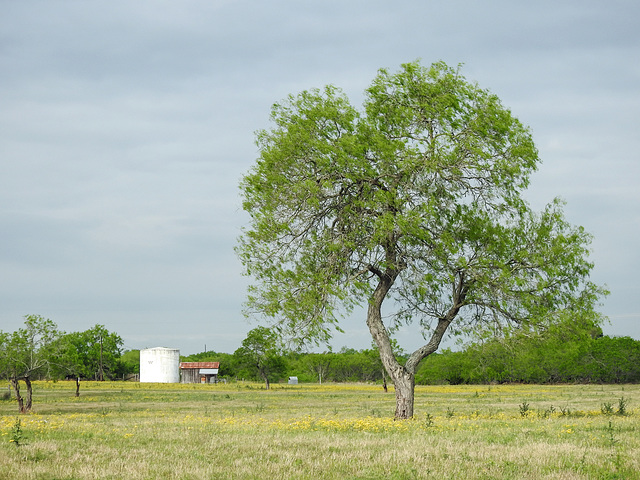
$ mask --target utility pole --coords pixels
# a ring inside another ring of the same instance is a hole
[[[99,381],[103,381],[103,341],[102,334],[100,334],[100,350],[99,371]]]

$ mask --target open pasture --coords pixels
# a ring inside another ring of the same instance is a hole
[[[15,400],[0,400],[0,479],[252,479],[257,478],[342,479],[640,479],[640,385],[556,385],[418,386],[416,390],[416,417],[409,421],[393,421],[394,389],[385,394],[380,385],[332,384],[273,385],[267,392],[260,384],[240,383],[213,385],[146,384],[117,382],[83,382],[79,399],[74,397],[75,385],[71,382],[35,382],[34,387],[34,413],[18,416]]]

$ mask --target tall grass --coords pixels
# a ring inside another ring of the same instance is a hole
[[[84,383],[79,399],[74,396],[74,385],[65,382],[49,383],[34,384],[35,414],[20,416],[21,446],[9,441],[15,433],[17,407],[13,401],[0,401],[0,478],[67,479],[121,478],[134,479],[242,479],[265,478],[334,479],[640,479],[640,385],[615,386],[447,386],[417,387],[415,419],[406,421],[393,421],[394,395],[375,385],[275,385],[267,392],[259,384],[207,385],[171,385],[128,383]],[[606,404],[619,406],[609,411],[602,406]]]

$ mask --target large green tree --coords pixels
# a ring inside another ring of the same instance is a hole
[[[109,331],[102,325],[98,324],[85,331],[68,333],[59,338],[59,354],[53,363],[54,373],[58,376],[73,376],[76,380],[76,396],[79,396],[80,378],[102,380],[106,377],[112,379],[116,377],[121,366],[120,358],[123,341],[121,337],[115,333]]]
[[[99,381],[103,381],[105,377],[111,379],[115,378],[118,372],[119,362],[122,352],[123,339],[115,332],[110,332],[102,325],[97,324],[86,331],[73,333],[68,335],[68,344],[72,353],[72,358],[76,358],[75,367],[79,376],[86,378],[94,378]]]
[[[437,350],[446,333],[470,330],[479,322],[532,323],[553,321],[555,311],[575,312],[592,309],[602,291],[587,279],[592,266],[588,260],[589,234],[565,221],[561,201],[555,200],[536,214],[521,196],[540,160],[530,133],[494,95],[467,80],[457,71],[440,62],[426,68],[417,62],[404,65],[395,74],[381,69],[366,92],[363,109],[355,109],[344,94],[335,87],[305,91],[273,106],[271,114],[272,127],[258,132],[259,160],[241,181],[244,208],[252,217],[236,248],[247,274],[257,281],[249,288],[247,312],[272,318],[282,333],[326,342],[341,318],[359,305],[367,307],[366,321],[382,361],[395,386],[397,419],[413,416],[414,376],[420,361]],[[415,323],[426,341],[403,362],[393,356],[390,332],[402,323]],[[394,313],[385,325],[381,307]]]

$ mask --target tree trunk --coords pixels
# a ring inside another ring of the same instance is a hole
[[[27,393],[25,401],[25,413],[31,411],[32,407],[32,385],[29,377],[28,376],[23,379],[25,381],[27,388]]]
[[[261,371],[260,372],[260,373],[262,377],[265,382],[265,388],[268,390],[270,387],[270,383],[268,377],[268,376],[265,372]]]
[[[19,380],[18,379],[14,377],[10,379],[10,383],[14,390],[15,391],[17,403],[18,403],[19,413],[25,413],[24,406],[24,401],[20,394]]]
[[[78,377],[76,377],[76,386],[75,397],[79,397],[80,395],[80,378]]]
[[[371,334],[378,347],[382,364],[392,380],[395,387],[396,404],[395,419],[407,419],[413,417],[415,376],[413,371],[408,369],[397,361],[393,353],[389,336],[382,320],[381,306],[394,281],[393,274],[381,274],[379,284],[370,299],[367,315],[367,324]]]
[[[414,409],[415,375],[419,364],[423,359],[437,350],[449,326],[456,317],[465,300],[467,289],[462,275],[454,285],[453,305],[443,317],[439,318],[436,326],[428,343],[411,354],[403,366],[396,359],[392,349],[390,338],[382,320],[382,305],[398,275],[397,271],[389,269],[384,273],[370,266],[369,270],[379,278],[379,282],[370,299],[367,314],[367,324],[371,334],[378,347],[382,364],[393,381],[395,388],[396,404],[395,419],[412,419]],[[391,254],[387,254],[391,264],[395,264],[395,257]]]
[[[408,419],[413,417],[414,411],[414,403],[415,375],[404,370],[400,374],[393,378],[395,390],[396,402],[395,419]]]
[[[15,377],[10,379],[10,384],[13,388],[15,392],[18,405],[19,413],[26,413],[30,411],[32,407],[32,386],[29,377],[15,378]],[[20,388],[19,384],[20,380],[24,380],[26,384],[27,388],[27,395],[23,398],[20,393]]]

